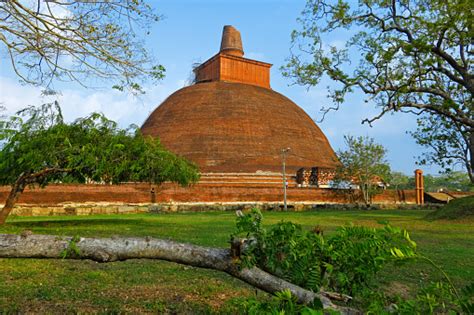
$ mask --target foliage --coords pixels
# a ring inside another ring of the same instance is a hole
[[[326,239],[318,232],[303,230],[301,226],[290,222],[281,222],[268,230],[261,227],[262,216],[259,210],[254,209],[249,213],[237,218],[237,235],[244,234],[252,240],[257,240],[244,250],[242,262],[245,268],[254,264],[292,283],[316,292],[322,287],[339,292],[355,295],[370,295],[368,311],[376,313],[387,313],[386,299],[385,295],[371,292],[368,286],[370,280],[389,262],[421,261],[429,263],[445,278],[422,289],[413,300],[398,299],[391,307],[398,314],[432,314],[451,311],[470,313],[474,308],[473,294],[474,290],[474,282],[459,292],[446,272],[429,258],[416,252],[416,243],[411,240],[408,232],[386,225],[383,229],[349,226],[340,227],[334,235]],[[271,302],[262,303],[251,299],[244,305],[249,313],[280,314],[318,314],[320,307],[316,306],[318,310],[298,306],[290,293],[285,291],[279,293]]]
[[[7,56],[13,70],[24,83],[38,85],[50,89],[54,80],[63,81],[74,81],[84,86],[91,76],[101,79],[115,80],[114,87],[120,90],[126,88],[133,92],[142,92],[140,84],[143,78],[158,80],[164,76],[164,68],[153,60],[148,54],[142,39],[144,35],[150,34],[150,26],[160,18],[145,0],[92,1],[46,1],[38,0],[29,2],[15,1],[0,1],[0,47]]]
[[[294,31],[292,36],[294,44],[298,44],[301,51],[310,57],[308,61],[301,60],[297,54],[292,56],[284,74],[295,78],[298,83],[309,85],[317,85],[324,74],[342,85],[331,94],[336,105],[342,103],[347,93],[356,88],[360,89],[382,107],[382,113],[393,110],[417,110],[443,116],[466,126],[474,127],[470,97],[474,91],[470,54],[471,36],[469,32],[470,22],[470,2],[465,0],[447,1],[436,0],[418,1],[360,1],[356,4],[343,1],[308,0],[306,7],[299,20],[302,26],[301,31]],[[334,45],[324,45],[324,35],[329,35],[338,30],[350,30],[351,37],[344,48],[339,48]],[[349,48],[357,49],[358,64],[351,60]],[[350,68],[350,62],[357,65]]]
[[[34,183],[43,186],[53,181],[70,182],[82,182],[91,181],[117,184],[126,181],[141,181],[159,183],[170,180],[185,185],[197,180],[198,176],[195,166],[169,152],[162,147],[158,140],[143,136],[135,125],[126,130],[118,128],[116,123],[97,113],[78,119],[71,123],[65,123],[58,103],[47,103],[38,108],[30,107],[22,110],[8,120],[0,123],[0,139],[3,143],[0,153],[0,184],[13,184],[21,174],[34,174],[46,169],[58,170],[57,173],[39,177]]]
[[[460,124],[439,116],[430,115],[418,119],[418,129],[414,132],[409,132],[415,139],[417,143],[429,149],[420,159],[419,165],[434,164],[439,165],[449,173],[453,167],[460,166],[466,171],[472,185],[474,185],[474,155],[474,151],[470,151],[471,133],[467,127]]]
[[[440,190],[455,191],[472,191],[474,187],[471,183],[467,174],[463,172],[455,171],[446,173],[438,175],[424,174],[424,187],[426,192],[436,192]],[[414,176],[409,176],[400,172],[392,172],[390,176],[390,188],[395,189],[414,189],[415,185],[415,181]]]
[[[431,283],[420,291],[414,299],[404,300],[399,298],[394,308],[401,314],[433,314],[446,313],[449,311],[453,312],[456,306],[451,302],[457,298],[453,293],[450,286],[443,282],[438,282],[434,283]]]
[[[26,185],[37,185],[43,187],[52,182],[96,182],[110,184],[115,184],[126,181],[160,183],[171,180],[185,186],[196,181],[199,177],[196,166],[173,154],[162,147],[159,140],[143,136],[138,128],[133,126],[126,130],[118,128],[116,123],[108,119],[101,114],[95,113],[70,123],[64,121],[59,105],[55,102],[38,107],[29,107],[6,120],[0,122],[0,185],[12,185],[12,190],[4,208],[0,215],[0,222],[5,220],[18,195],[22,193]]]
[[[474,217],[474,196],[470,196],[468,197],[458,198],[451,201],[443,207],[435,211],[428,214],[426,218],[431,220],[448,219],[460,219],[470,217]]]
[[[375,292],[367,290],[365,293],[365,300],[369,303],[365,308],[368,314],[471,314],[474,310],[474,283],[472,283],[461,290],[460,295],[458,295],[453,291],[451,286],[447,282],[439,281],[431,282],[421,288],[414,298],[403,298],[399,296],[392,298],[387,297],[383,292]]]
[[[80,238],[79,236],[76,236],[72,237],[68,244],[68,246],[62,251],[61,256],[64,259],[68,257],[71,257],[80,256],[80,250],[77,246],[77,244],[80,240]]]
[[[464,172],[450,172],[434,176],[429,174],[424,176],[425,191],[429,191],[433,192],[441,190],[456,191],[473,191],[474,185],[470,181],[468,175]]]
[[[420,129],[415,138],[420,142],[428,144],[431,140],[443,142],[440,150],[455,151],[457,156],[466,156],[462,149],[466,144],[455,144],[456,139],[466,138],[470,152],[470,168],[474,168],[474,108],[472,100],[474,89],[472,58],[472,26],[471,1],[465,0],[446,1],[442,0],[415,1],[411,0],[362,0],[358,1],[334,0],[308,0],[300,19],[301,29],[293,32],[292,41],[294,50],[287,64],[283,69],[283,74],[295,80],[299,85],[316,86],[326,77],[336,82],[329,90],[329,95],[333,102],[332,106],[323,108],[324,113],[332,109],[337,109],[345,101],[348,94],[357,90],[367,95],[366,102],[373,101],[380,109],[380,115],[363,121],[370,124],[388,112],[400,112],[424,114]],[[343,48],[333,43],[334,34],[343,34],[349,37]],[[425,129],[440,125],[444,128],[441,132]],[[442,134],[457,134],[455,138],[444,140]],[[443,157],[446,164],[450,157]]]
[[[338,314],[340,313],[330,310],[325,310],[323,311],[321,307],[316,305],[311,307],[298,304],[295,298],[288,289],[283,291],[278,292],[269,300],[261,301],[254,298],[250,298],[241,303],[245,314],[254,315],[264,314],[267,315],[275,315],[292,314],[309,315]]]
[[[374,138],[364,137],[355,137],[347,135],[344,137],[347,147],[346,151],[339,150],[337,154],[340,164],[336,171],[334,181],[336,186],[342,186],[346,183],[353,183],[358,185],[362,193],[364,201],[367,205],[371,203],[372,196],[381,190],[378,186],[379,182],[385,183],[389,179],[390,173],[390,168],[385,157],[387,151],[382,145],[375,143]]]
[[[413,176],[408,176],[401,172],[393,171],[392,171],[390,175],[390,177],[389,184],[391,189],[397,189],[395,190],[402,189],[414,189],[414,180]]]
[[[399,256],[411,257],[415,255],[416,244],[411,240],[407,232],[387,225],[380,229],[354,226],[345,226],[338,229],[334,235],[326,238],[320,233],[305,230],[300,225],[289,222],[282,222],[268,229],[264,229],[261,224],[262,216],[259,210],[255,209],[237,219],[237,232],[232,236],[244,235],[251,240],[243,252],[241,264],[245,267],[255,265],[290,282],[313,291],[317,291],[323,287],[343,293],[353,294],[368,284],[374,275],[388,262],[400,258]]]
[[[471,314],[474,310],[474,302],[472,298],[474,295],[474,283],[466,287],[462,291],[462,296],[459,298],[454,294],[449,285],[444,282],[433,282],[421,289],[414,299],[404,299],[398,296],[390,305],[387,305],[388,297],[383,293],[366,290],[365,297],[369,304],[366,309],[366,314],[464,314]],[[308,315],[339,314],[339,312],[328,310],[323,310],[318,306],[311,307],[298,304],[289,290],[285,290],[276,294],[271,300],[260,301],[254,298],[250,298],[242,302],[241,304],[246,314],[295,314]]]

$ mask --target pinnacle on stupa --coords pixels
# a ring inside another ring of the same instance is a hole
[[[230,55],[238,56],[239,57],[243,57],[244,53],[240,33],[237,29],[230,25],[225,25],[223,29],[222,39],[221,44],[220,52]]]

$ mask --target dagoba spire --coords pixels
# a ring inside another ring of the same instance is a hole
[[[241,38],[240,32],[231,25],[225,25],[223,29],[220,52],[230,55],[241,57],[243,57],[244,53]]]
[[[220,51],[215,55],[193,70],[196,74],[195,83],[201,83],[217,81],[222,81],[256,85],[261,87],[270,88],[270,70],[271,64],[255,60],[248,59],[243,57],[244,54],[242,44],[240,32],[232,26],[226,25],[223,29]]]

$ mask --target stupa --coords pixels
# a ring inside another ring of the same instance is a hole
[[[201,180],[190,187],[180,187],[171,183],[152,185],[145,183],[124,183],[120,185],[84,184],[52,184],[44,189],[27,189],[20,199],[18,208],[14,210],[16,215],[84,215],[104,213],[150,212],[149,203],[153,204],[153,211],[171,211],[232,210],[255,206],[265,209],[273,209],[280,206],[283,199],[282,184],[289,187],[288,199],[294,209],[303,209],[305,205],[317,203],[345,203],[350,201],[345,196],[330,189],[318,189],[329,187],[333,172],[338,163],[335,154],[323,132],[303,110],[286,97],[272,90],[270,84],[270,72],[271,64],[245,58],[240,33],[231,26],[225,26],[220,51],[214,56],[195,69],[196,79],[194,84],[176,91],[154,110],[142,127],[143,134],[159,138],[168,149],[195,162],[201,170]],[[378,202],[397,203],[411,203],[420,202],[414,190],[400,191],[388,190],[376,197]],[[12,187],[0,185],[0,203],[5,201]],[[287,148],[285,182],[282,181],[282,151]]]
[[[233,26],[224,26],[220,51],[195,69],[195,83],[176,91],[154,110],[142,126],[142,132],[146,135],[158,137],[166,148],[196,163],[199,167],[202,174],[282,174],[282,149],[290,148],[286,158],[287,175],[295,175],[299,169],[334,169],[337,163],[336,156],[325,135],[306,112],[285,96],[271,89],[270,84],[270,70],[272,64],[245,58],[240,34]]]

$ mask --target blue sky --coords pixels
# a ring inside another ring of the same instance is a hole
[[[131,123],[141,125],[153,109],[157,106],[171,93],[184,86],[190,76],[193,63],[206,61],[219,50],[221,33],[224,25],[234,25],[241,33],[246,57],[272,63],[271,78],[272,88],[288,97],[301,107],[316,121],[320,119],[320,108],[331,103],[326,97],[326,82],[309,90],[304,87],[292,85],[290,80],[282,76],[279,69],[285,62],[290,53],[290,34],[293,29],[298,28],[297,18],[304,7],[306,1],[296,0],[256,0],[252,1],[204,0],[168,0],[152,2],[158,13],[165,17],[153,27],[151,35],[147,39],[147,45],[159,62],[166,67],[166,78],[159,84],[146,86],[147,94],[139,99],[110,89],[84,89],[74,84],[62,85],[61,90],[60,102],[68,119],[73,119],[94,111],[101,111],[125,127]],[[364,103],[362,94],[353,94],[347,98],[346,103],[339,111],[330,113],[323,122],[318,124],[328,138],[334,150],[344,149],[343,135],[347,134],[368,136],[373,137],[388,149],[388,159],[393,170],[411,174],[416,167],[415,158],[422,150],[406,132],[416,128],[415,117],[401,114],[387,116],[378,121],[372,128],[367,125],[361,125],[361,120],[377,113],[372,103]],[[5,60],[0,61],[0,100],[10,113],[28,105],[42,104],[39,89],[19,84]],[[330,38],[331,44],[343,44],[348,34],[338,33]],[[426,173],[436,173],[439,168],[423,166]]]

